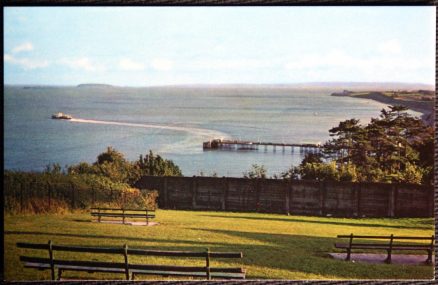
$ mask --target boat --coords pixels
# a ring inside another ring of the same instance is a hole
[[[72,116],[70,115],[59,112],[57,113],[52,115],[52,119],[59,119],[68,120],[72,119]]]

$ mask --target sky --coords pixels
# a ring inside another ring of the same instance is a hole
[[[4,8],[4,76],[6,84],[72,85],[84,83],[103,83],[124,86],[146,86],[190,84],[287,84],[307,82],[401,82],[435,84],[435,7],[411,7],[8,7]]]

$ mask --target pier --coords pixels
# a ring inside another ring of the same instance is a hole
[[[242,150],[242,151],[249,150],[259,150],[260,147],[264,148],[264,151],[267,151],[269,146],[275,153],[278,147],[282,152],[286,152],[286,148],[290,148],[290,152],[294,152],[294,148],[298,148],[300,152],[319,152],[323,146],[319,143],[286,143],[264,142],[245,141],[239,140],[230,140],[214,139],[203,143],[203,150]]]

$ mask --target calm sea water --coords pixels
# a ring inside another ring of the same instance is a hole
[[[329,96],[333,90],[315,91],[286,88],[196,87],[116,88],[80,87],[47,87],[29,88],[8,86],[4,91],[4,169],[27,170],[43,170],[48,163],[59,163],[63,166],[85,161],[90,163],[109,146],[113,146],[131,160],[137,159],[139,155],[147,153],[150,149],[166,158],[171,159],[182,169],[184,175],[199,175],[202,171],[206,176],[216,172],[219,176],[240,176],[254,164],[264,165],[268,170],[269,175],[278,174],[301,161],[303,154],[296,150],[292,153],[288,147],[284,153],[281,148],[256,151],[203,151],[201,142],[218,137],[235,139],[292,143],[323,142],[329,139],[328,130],[343,120],[356,117],[366,124],[371,117],[376,117],[385,105],[369,100]],[[62,112],[73,115],[76,121],[52,120],[51,113]]]

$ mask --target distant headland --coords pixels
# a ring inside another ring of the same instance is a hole
[[[382,103],[392,105],[402,105],[414,111],[420,112],[424,115],[420,117],[429,125],[433,125],[435,118],[434,110],[435,102],[435,91],[431,90],[425,90],[421,89],[419,90],[408,90],[386,91],[358,91],[344,90],[341,92],[337,92],[330,94],[333,96],[346,96],[355,98],[370,99]]]
[[[87,83],[83,84],[80,84],[75,87],[80,88],[97,88],[95,87],[100,88],[111,88],[115,86],[108,84],[107,84]]]

